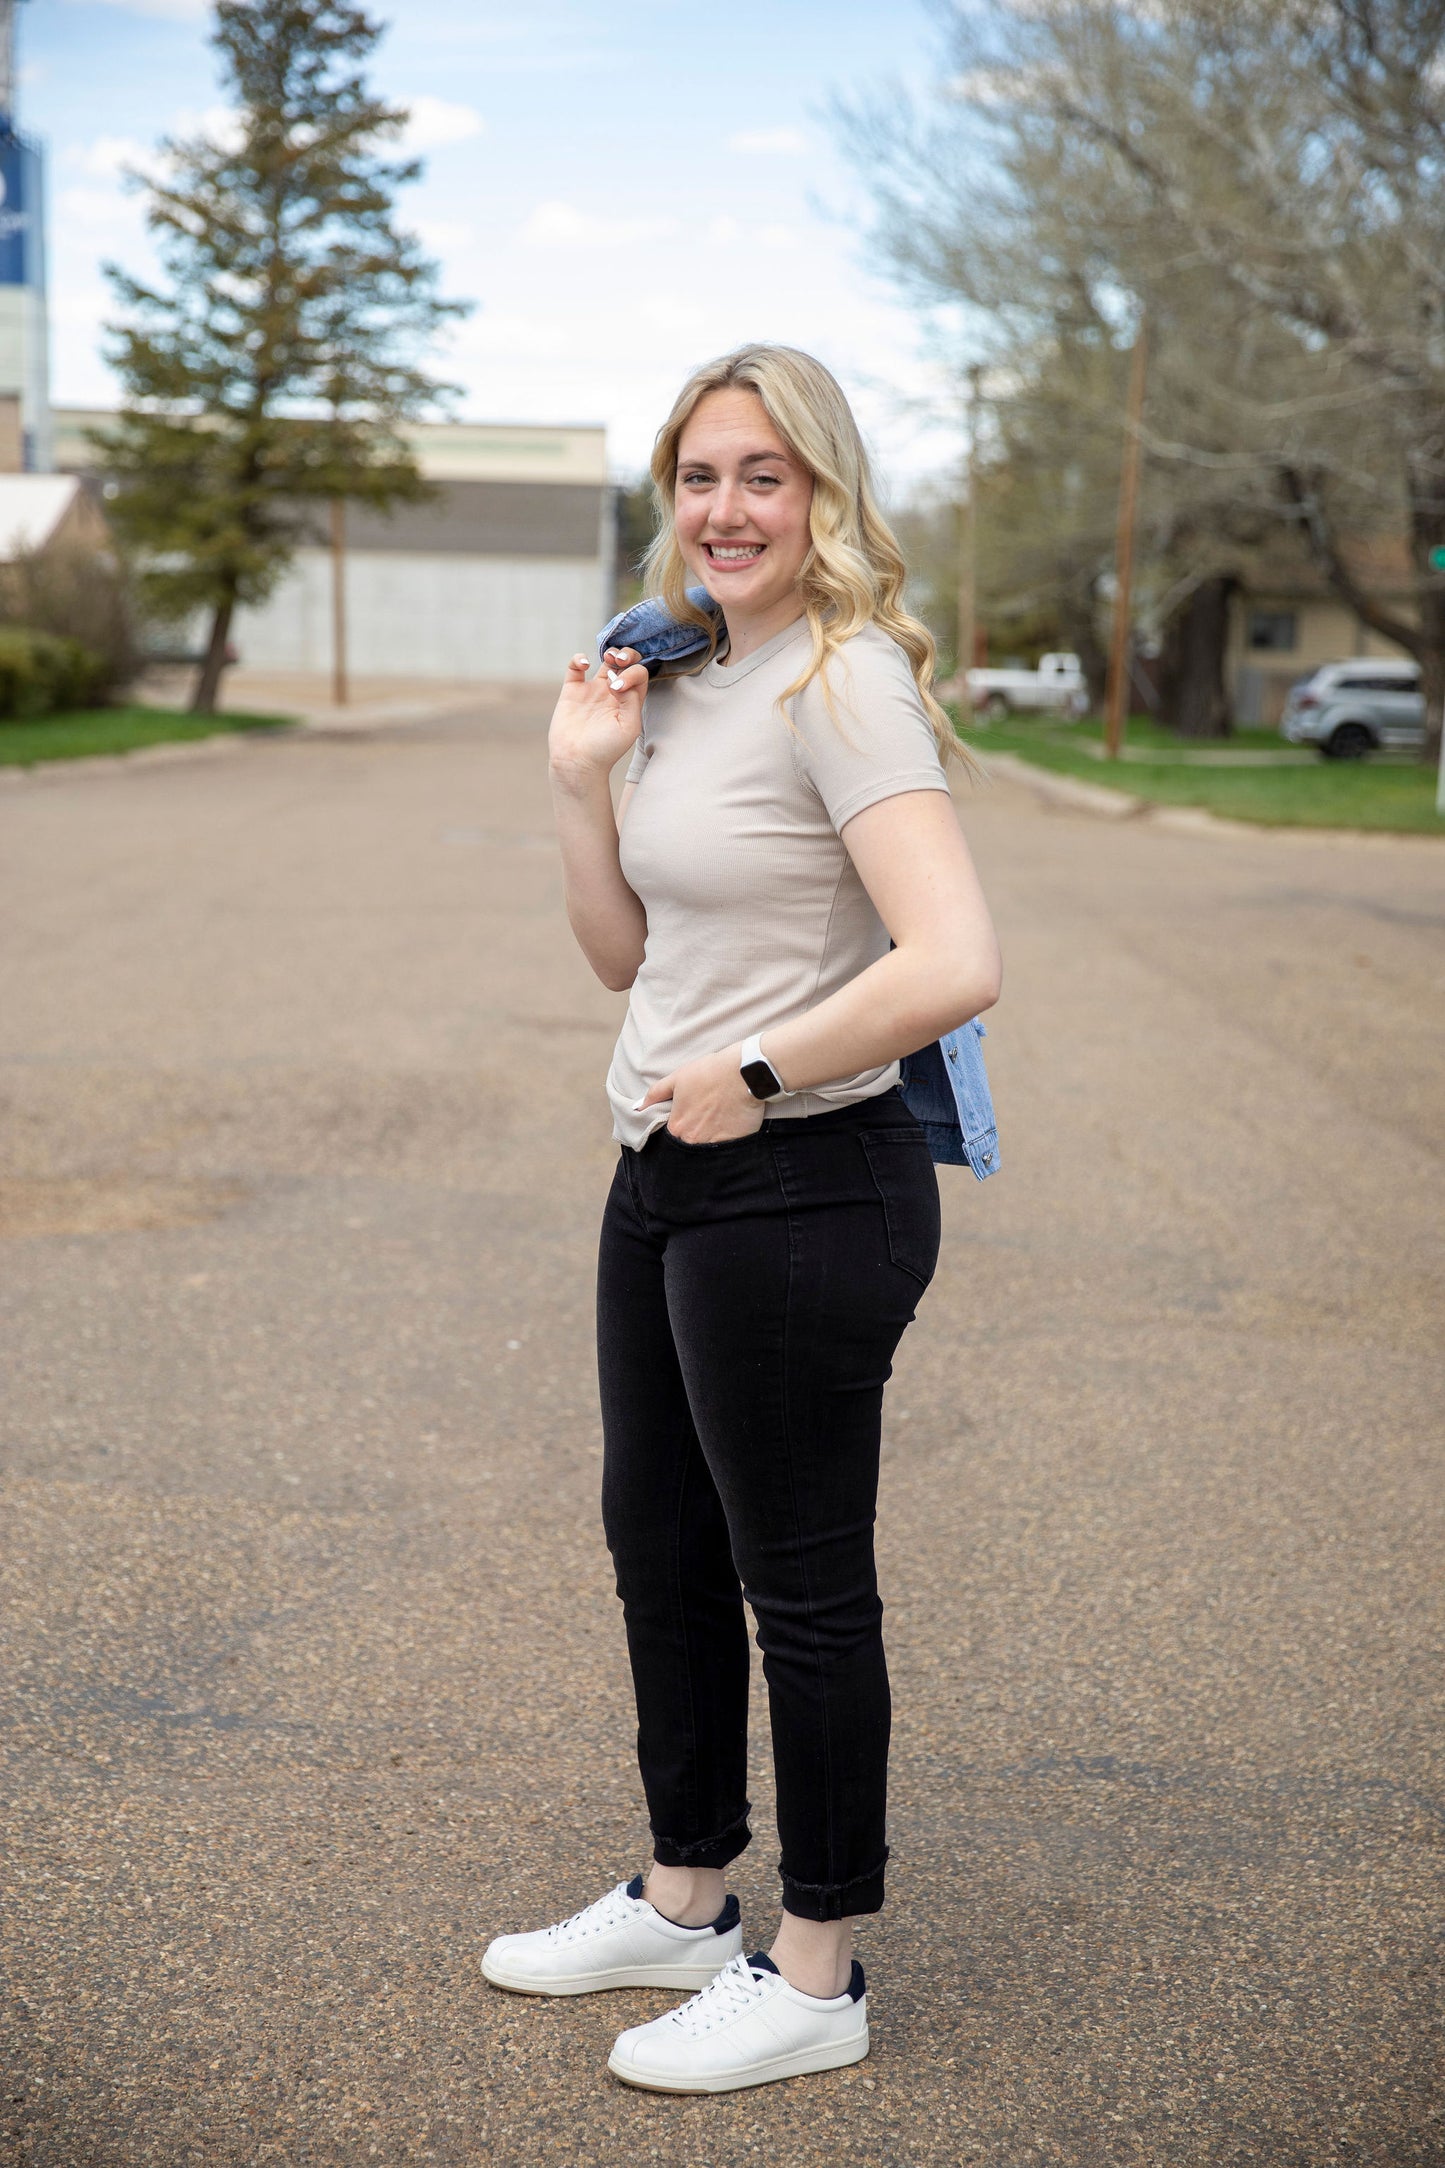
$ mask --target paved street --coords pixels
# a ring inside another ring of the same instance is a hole
[[[565,931],[541,757],[539,702],[359,738],[240,741],[201,761],[35,778],[0,792],[4,1572],[1,2161],[40,2168],[432,2161],[493,2167],[892,2168],[1440,2166],[1445,2156],[1439,2037],[1444,1862],[1440,1109],[1445,1040],[1445,846],[1185,832],[1042,806],[1013,779],[961,797],[1004,938],[1009,981],[988,1040],[1006,1171],[986,1186],[945,1170],[945,1259],[890,1388],[880,1542],[896,1712],[890,1909],[862,1930],[876,2045],[859,2069],[710,2102],[629,2094],[602,2067],[614,2032],[666,2006],[643,1992],[537,2005],[487,1989],[475,1963],[486,1937],[571,1911],[644,1861],[621,1631],[596,1515],[599,1450],[590,1320],[593,1233],[613,1161],[601,1081],[620,1002],[591,982]],[[752,1946],[770,1933],[776,1861],[759,1697],[756,1842],[734,1870]]]

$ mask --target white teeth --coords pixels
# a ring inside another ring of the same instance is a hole
[[[761,553],[761,546],[757,545],[731,548],[715,545],[709,545],[710,554],[715,558],[731,561],[741,560],[755,557]]]

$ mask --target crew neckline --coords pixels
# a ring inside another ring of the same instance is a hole
[[[723,664],[715,658],[709,661],[702,674],[705,682],[713,686],[726,687],[749,674],[807,631],[808,621],[805,613],[746,657],[730,664]]]

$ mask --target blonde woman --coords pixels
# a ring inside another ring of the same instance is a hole
[[[851,1922],[882,1907],[890,1705],[873,1546],[882,1399],[893,1353],[934,1270],[940,1231],[937,1181],[923,1129],[899,1093],[900,1061],[989,1008],[1000,990],[998,946],[944,778],[955,735],[931,694],[933,642],[901,606],[903,561],[874,501],[865,452],[843,392],[822,364],[795,349],[757,344],[696,372],[660,432],[652,465],[661,525],[648,567],[660,600],[631,615],[655,637],[571,663],[550,730],[550,763],[571,927],[596,975],[631,998],[607,1082],[621,1154],[602,1228],[598,1299],[604,1521],[624,1613],[638,1713],[638,1754],[653,1836],[652,1866],[554,1928],[494,1939],[482,1967],[497,1986],[551,1995],[646,1984],[699,1991],[677,2009],[620,2035],[608,2065],[625,2082],[680,2093],[728,2090],[858,2061],[868,2052],[867,2007]],[[782,1919],[768,1952],[747,1956],[724,1870],[748,1843],[746,1598],[755,1618],[769,1696],[781,1851]],[[608,777],[631,755],[615,819]]]

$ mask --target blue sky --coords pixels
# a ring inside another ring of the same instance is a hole
[[[878,453],[885,480],[901,483],[957,458],[955,430],[918,417],[920,398],[947,413],[947,386],[925,358],[917,321],[864,260],[860,184],[835,151],[822,110],[829,95],[897,80],[925,87],[936,73],[935,24],[922,0],[738,0],[708,9],[680,0],[374,0],[374,12],[392,25],[373,62],[372,81],[387,97],[411,106],[427,177],[404,197],[407,218],[443,265],[445,290],[479,303],[438,361],[466,389],[458,411],[471,418],[606,422],[617,469],[641,467],[656,427],[687,367],[750,336],[788,340],[816,351],[843,378]],[[116,392],[101,359],[100,324],[110,305],[99,267],[106,256],[143,268],[149,256],[138,200],[123,188],[119,170],[167,132],[191,127],[219,105],[205,0],[33,0],[19,11],[20,124],[49,148],[53,392],[59,403],[110,403]]]

